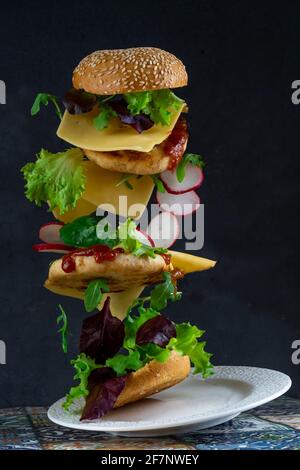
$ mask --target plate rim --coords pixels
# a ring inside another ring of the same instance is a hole
[[[173,420],[162,422],[149,421],[149,423],[144,423],[139,426],[139,422],[117,421],[101,421],[101,419],[90,422],[86,421],[76,423],[68,421],[63,422],[63,418],[57,418],[51,413],[59,407],[61,408],[61,403],[65,398],[59,399],[49,407],[47,414],[48,418],[53,422],[58,425],[74,429],[98,432],[138,432],[171,428],[178,428],[195,424],[205,423],[205,421],[229,416],[235,413],[238,414],[260,406],[273,400],[286,393],[290,388],[292,384],[291,378],[286,374],[280,371],[261,367],[243,366],[215,366],[215,374],[205,381],[216,379],[230,379],[235,380],[239,379],[249,385],[254,386],[262,392],[265,389],[264,385],[259,386],[257,382],[243,380],[239,375],[243,372],[260,374],[261,377],[276,376],[282,383],[280,387],[278,383],[276,390],[272,393],[265,392],[264,396],[260,399],[253,399],[252,403],[247,402],[247,396],[227,409],[219,409],[215,412],[208,413],[208,415],[200,414],[191,415],[180,422]],[[202,382],[200,377],[194,377]],[[228,376],[225,375],[228,370]]]

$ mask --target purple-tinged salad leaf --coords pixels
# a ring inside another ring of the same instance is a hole
[[[116,113],[120,120],[124,124],[129,125],[135,129],[139,133],[149,129],[155,124],[147,115],[143,114],[132,115],[128,110],[125,101],[121,102],[113,102],[113,101],[109,104]]]
[[[124,388],[126,383],[126,376],[111,378],[107,380],[102,384],[95,386],[86,400],[86,404],[81,417],[81,420],[90,420],[99,419],[113,409],[113,407]]]
[[[93,370],[90,374],[88,380],[88,390],[90,391],[97,385],[104,383],[107,379],[113,378],[117,375],[116,374],[112,368],[105,366]]]
[[[110,311],[110,298],[108,297],[105,302],[102,310],[94,315],[89,317],[83,321],[82,329],[80,339],[79,349],[80,353],[84,353],[88,356],[93,359],[99,364],[104,364],[105,360],[114,356],[122,346],[125,335],[124,323],[120,320],[112,315]]]
[[[140,346],[150,343],[155,344],[163,348],[168,344],[171,338],[176,337],[176,329],[174,323],[165,316],[161,314],[154,317],[146,321],[138,330],[136,336],[136,344]]]
[[[93,109],[97,102],[97,98],[96,95],[86,92],[83,90],[79,90],[72,88],[67,91],[63,99],[63,103],[67,111],[72,115],[77,114],[81,114],[90,112]]]

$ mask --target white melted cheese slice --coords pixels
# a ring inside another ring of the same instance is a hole
[[[118,118],[111,119],[107,128],[98,131],[93,124],[93,120],[99,111],[96,107],[92,112],[79,115],[71,115],[66,110],[56,134],[63,140],[79,148],[97,151],[106,151],[133,150],[143,152],[150,152],[154,146],[159,144],[165,140],[170,134],[178,119],[180,114],[185,106],[184,102],[177,111],[173,111],[171,115],[171,123],[169,126],[155,125],[151,128],[139,134],[131,127],[127,125],[123,125]]]
[[[171,262],[174,268],[181,270],[184,274],[188,274],[194,272],[206,270],[213,268],[216,264],[216,261],[196,256],[182,252],[180,252],[169,250],[168,252],[171,256]]]
[[[104,169],[90,161],[84,162],[86,174],[86,188],[82,198],[95,206],[100,207],[109,212],[123,216],[135,219],[140,217],[144,211],[150,199],[154,186],[151,176],[144,176],[137,178],[134,174],[128,181],[134,189],[130,189],[125,183],[119,184],[123,177],[122,173],[109,171]]]

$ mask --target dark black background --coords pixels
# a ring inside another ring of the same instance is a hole
[[[70,357],[76,355],[76,346],[83,310],[79,301],[58,297],[42,288],[50,257],[33,253],[30,246],[37,241],[37,229],[51,217],[44,208],[38,209],[24,198],[20,169],[42,147],[55,151],[65,147],[55,136],[57,121],[54,113],[44,111],[39,117],[31,118],[29,112],[35,93],[46,90],[60,96],[70,86],[72,69],[82,57],[96,49],[138,46],[154,46],[169,50],[179,56],[185,63],[190,76],[189,87],[180,93],[188,99],[191,133],[189,150],[203,154],[207,162],[206,178],[200,194],[205,205],[205,245],[200,254],[220,261],[214,270],[188,277],[183,281],[184,301],[170,306],[169,315],[176,320],[190,320],[207,330],[208,349],[213,352],[215,364],[249,365],[275,368],[291,375],[295,384],[289,394],[300,396],[300,367],[291,363],[292,341],[300,337],[299,307],[296,301],[297,292],[299,220],[297,209],[299,182],[299,142],[300,108],[291,103],[291,81],[300,78],[299,2],[181,1],[110,2],[73,0],[56,2],[9,2],[1,6],[0,51],[0,78],[7,84],[7,104],[0,106],[1,223],[0,336],[7,343],[7,365],[0,366],[0,406],[49,404],[63,395],[70,384],[73,372],[61,350],[56,328],[57,304],[61,300],[70,317],[72,332]]]

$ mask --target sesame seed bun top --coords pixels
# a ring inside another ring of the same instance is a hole
[[[187,85],[188,77],[184,66],[182,62],[172,54],[161,49],[149,47],[141,47],[137,48],[121,49],[95,51],[83,59],[74,70],[73,75],[73,86],[77,89],[82,89],[88,92],[101,95],[110,94],[119,94],[149,90],[157,90],[161,89],[182,87]]]

